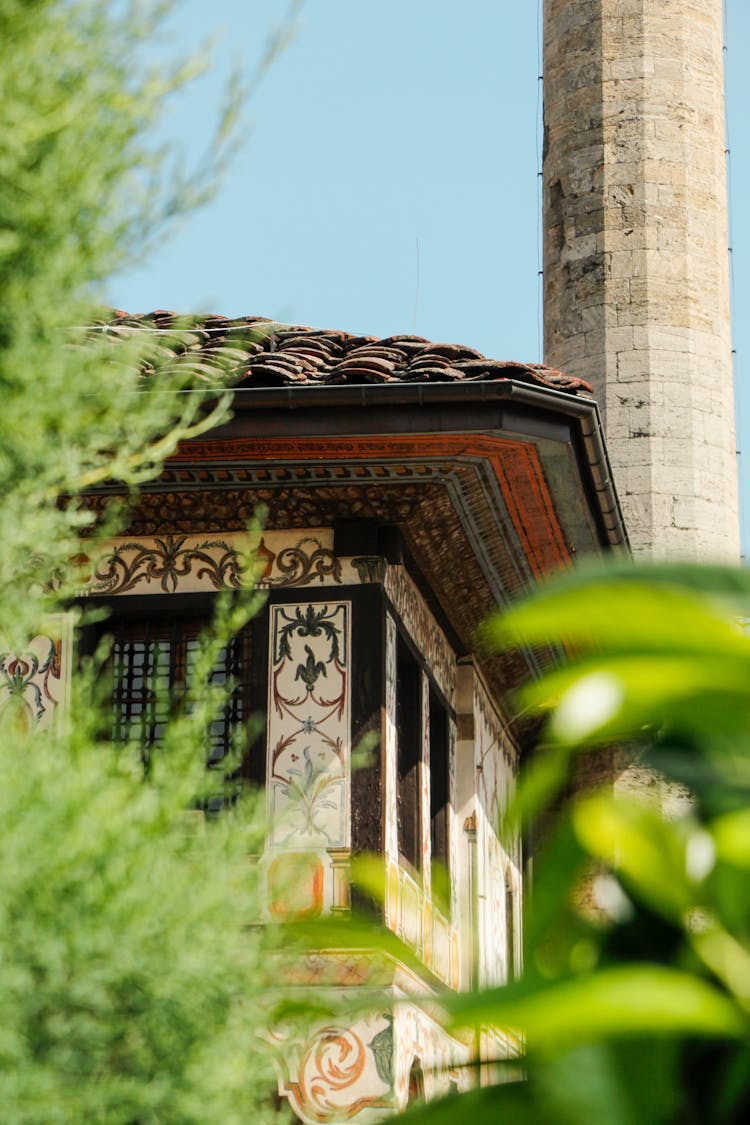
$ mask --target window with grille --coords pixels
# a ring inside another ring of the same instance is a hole
[[[201,693],[197,682],[201,633],[210,628],[215,604],[211,596],[173,594],[166,597],[118,597],[106,600],[111,615],[101,624],[87,629],[81,640],[81,653],[92,653],[102,637],[112,638],[107,665],[109,705],[106,733],[116,744],[138,746],[147,771],[153,754],[163,742],[168,721],[189,704],[188,693]],[[207,767],[216,773],[216,796],[207,800],[206,809],[218,808],[235,798],[243,782],[264,783],[265,749],[259,742],[257,711],[263,710],[266,666],[257,658],[265,643],[255,635],[266,626],[258,617],[217,652],[205,684],[226,689],[225,703],[216,713],[208,730],[204,753]],[[227,758],[235,748],[245,752],[239,767],[235,758],[230,767]],[[256,741],[252,747],[247,745],[250,735]]]
[[[189,686],[193,688],[202,622],[174,620],[170,623],[122,622],[115,627],[111,655],[112,697],[112,739],[118,743],[136,741],[141,747],[145,756],[162,741],[168,718],[182,706]],[[206,752],[207,763],[211,768],[219,765],[231,750],[234,739],[248,718],[248,695],[245,675],[249,664],[249,632],[245,630],[219,651],[207,682],[222,687],[231,685],[224,708],[211,724]]]

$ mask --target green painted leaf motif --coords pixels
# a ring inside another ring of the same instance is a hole
[[[307,655],[307,659],[304,664],[299,664],[296,671],[295,680],[296,681],[301,679],[305,685],[308,693],[312,692],[320,676],[328,677],[325,665],[322,661],[316,661],[314,652],[309,645],[305,645],[304,648]]]
[[[393,1027],[392,1016],[388,1013],[384,1013],[384,1018],[388,1021],[387,1026],[382,1029],[374,1036],[369,1045],[374,1057],[376,1070],[379,1078],[390,1087],[393,1083]]]
[[[278,651],[278,659],[292,659],[291,639],[294,634],[303,637],[317,637],[324,636],[330,645],[329,662],[337,662],[340,656],[340,629],[330,619],[332,615],[327,604],[317,609],[310,603],[303,613],[298,606],[295,611],[295,616],[284,624],[279,631],[277,639]]]

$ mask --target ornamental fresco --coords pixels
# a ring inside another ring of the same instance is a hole
[[[298,532],[230,533],[223,535],[167,535],[138,538],[117,538],[110,541],[98,560],[78,560],[91,568],[85,589],[92,594],[199,592],[238,588],[254,581],[257,586],[272,588],[336,584],[361,581],[361,569],[337,559],[333,551],[333,533],[331,529],[316,528]]]
[[[323,909],[341,905],[342,850],[350,845],[349,791],[350,771],[350,671],[349,667],[351,607],[349,602],[310,602],[271,606],[270,614],[267,778],[268,852],[281,851],[286,854],[269,858],[270,913],[299,916],[318,913]]]
[[[280,1060],[283,1070],[279,1090],[288,1097],[294,1111],[305,1122],[314,1123],[353,1120],[364,1122],[379,1120],[395,1108],[393,1093],[394,1053],[393,1013],[382,1008],[350,1025],[331,1025],[322,1027],[305,1040],[285,1040],[280,1036]]]
[[[369,1008],[369,1014],[361,1018],[299,1031],[289,1026],[276,1028],[270,1037],[276,1046],[280,1074],[279,1092],[287,1096],[295,1113],[306,1124],[351,1121],[366,1123],[381,1120],[406,1107],[414,1093],[414,1074],[418,1071],[427,1098],[441,1097],[454,1089],[468,1089],[473,1082],[471,1041],[452,1037],[429,1012],[431,988],[404,965],[393,966],[374,954],[368,954],[368,973],[356,981],[363,989],[357,1003]],[[317,953],[316,960],[337,967],[347,960],[357,964],[356,953]],[[323,970],[315,974],[317,979],[326,979],[331,986],[335,978]],[[375,988],[374,978],[382,982]]]
[[[48,730],[58,721],[64,709],[69,685],[71,640],[69,622],[63,614],[55,619],[51,633],[35,636],[25,650],[16,652],[0,652],[0,711],[14,708],[18,721],[29,729]]]
[[[429,850],[429,708],[426,672],[422,677],[422,879],[399,862],[396,809],[397,791],[396,700],[397,629],[403,629],[421,653],[425,668],[451,706],[456,706],[456,665],[454,653],[416,586],[402,566],[387,565],[379,556],[334,557],[332,529],[311,528],[289,532],[168,535],[113,540],[92,570],[87,592],[100,594],[183,593],[239,588],[254,578],[266,588],[308,588],[303,600],[269,607],[269,681],[267,727],[267,846],[265,859],[268,916],[279,921],[349,910],[350,810],[351,602],[335,598],[340,585],[382,582],[394,611],[386,613],[384,739],[386,924],[410,946],[439,980],[456,989],[461,980],[459,883],[466,875],[466,841],[456,817],[456,724],[449,719],[449,847],[452,907],[443,914],[431,898]],[[416,1080],[430,1098],[468,1080],[456,1064],[470,1060],[470,1048],[450,1038],[424,1009],[424,981],[411,987],[379,991],[369,1016],[349,1025],[327,1025],[314,1034],[284,1042],[282,1090],[303,1122],[374,1121],[405,1105]],[[506,880],[520,919],[520,853],[507,854],[496,837],[496,824],[512,790],[516,752],[479,678],[475,676],[471,709],[474,740],[465,763],[478,816],[480,977],[488,982],[505,979]],[[334,986],[373,988],[366,959],[342,950],[329,966]],[[54,696],[55,669],[40,649],[32,683],[47,674],[50,699]],[[10,662],[0,667],[24,683],[25,669]],[[509,1054],[508,1044],[494,1044],[494,1052]],[[34,692],[26,686],[26,700],[33,710]]]

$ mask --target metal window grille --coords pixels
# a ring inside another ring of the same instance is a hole
[[[120,622],[116,624],[111,654],[112,682],[112,739],[119,743],[134,741],[140,744],[146,762],[151,751],[163,741],[167,722],[184,704],[188,688],[195,689],[194,677],[203,622],[175,620],[168,623],[152,622]],[[209,684],[229,687],[225,705],[210,725],[206,757],[207,765],[212,768],[219,767],[232,748],[234,739],[249,717],[249,678],[250,632],[246,629],[219,651],[208,679]]]

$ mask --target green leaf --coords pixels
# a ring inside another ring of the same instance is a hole
[[[529,1086],[516,1082],[472,1090],[409,1108],[398,1119],[406,1125],[465,1125],[466,1120],[483,1121],[507,1120],[515,1125],[540,1125],[539,1107]]]
[[[665,821],[659,810],[650,809],[641,801],[628,801],[605,793],[578,801],[572,812],[572,821],[576,835],[589,854],[610,866],[626,877],[629,887],[633,888],[653,910],[673,921],[682,922],[687,912],[699,903],[694,881],[689,877],[687,829],[682,823]]]
[[[719,818],[712,823],[711,828],[716,847],[717,854],[723,861],[745,869],[750,869],[750,809],[742,809]]]
[[[377,903],[382,905],[385,900],[386,891],[385,874],[385,861],[383,856],[370,853],[363,853],[352,857],[350,871],[352,884],[367,894]]]
[[[498,646],[566,644],[602,647],[611,651],[663,652],[713,654],[748,654],[750,644],[737,621],[730,616],[725,604],[702,594],[668,585],[654,586],[639,574],[630,580],[606,580],[582,585],[575,581],[552,583],[521,604],[492,619],[487,628],[486,636]]]
[[[747,1036],[748,1022],[733,1001],[711,985],[697,977],[675,969],[645,963],[619,966],[541,986],[498,989],[456,999],[450,1006],[452,1028],[489,1024],[521,1033],[525,1036],[529,1052],[567,1049],[577,1043],[644,1035],[667,1035],[736,1038]]]
[[[731,729],[744,729],[746,725],[747,695],[750,684],[750,653],[721,658],[658,653],[604,654],[573,662],[523,689],[520,698],[526,708],[544,710],[557,709],[549,733],[561,742],[576,744],[619,740],[642,735],[645,729],[672,721],[686,726],[689,714],[701,729],[700,717],[709,706],[717,722]]]

